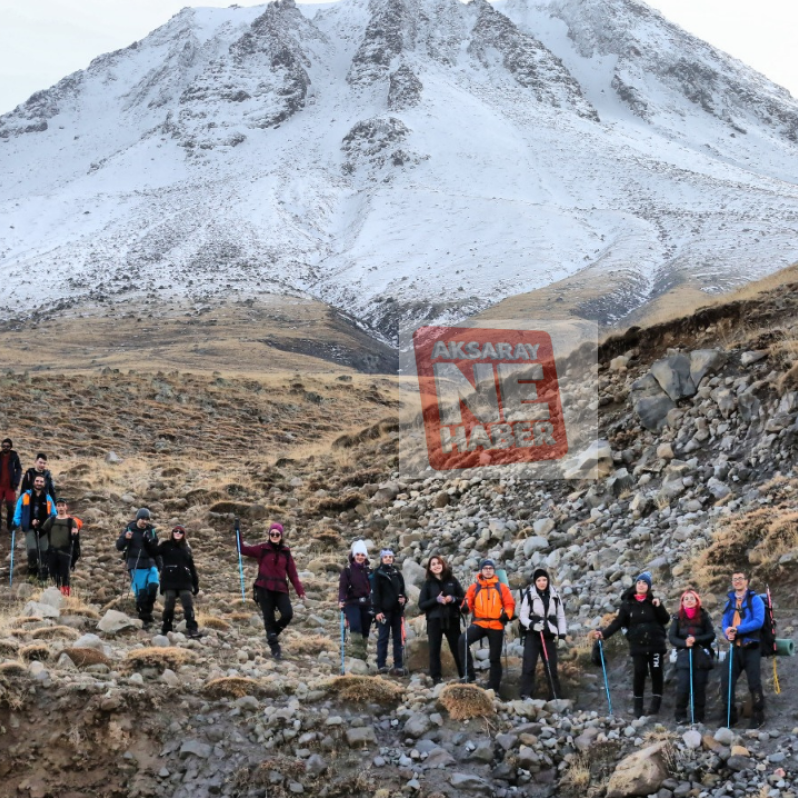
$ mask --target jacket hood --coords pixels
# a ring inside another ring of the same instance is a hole
[[[480,572],[477,576],[477,581],[483,586],[488,586],[494,584],[499,583],[499,578],[495,575],[491,577],[487,578],[483,577]]]

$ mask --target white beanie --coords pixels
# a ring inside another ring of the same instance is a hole
[[[356,540],[352,545],[351,549],[351,553],[353,557],[357,554],[363,554],[368,558],[368,551],[364,540]]]

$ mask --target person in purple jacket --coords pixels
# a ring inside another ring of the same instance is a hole
[[[367,643],[372,620],[370,569],[366,544],[362,539],[352,544],[348,565],[342,569],[339,581],[339,609],[344,612],[350,629],[349,656],[366,661],[367,657]]]
[[[262,611],[268,644],[274,658],[279,660],[282,654],[278,636],[291,622],[293,615],[288,589],[289,579],[300,599],[305,599],[305,591],[299,579],[295,563],[289,549],[285,544],[283,527],[278,523],[272,523],[269,530],[269,542],[250,546],[242,541],[240,547],[241,554],[259,560],[258,576],[255,582],[255,598]],[[278,620],[275,613],[279,613]]]

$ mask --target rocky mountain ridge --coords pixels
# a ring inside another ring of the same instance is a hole
[[[591,312],[610,325],[644,303],[687,283],[715,293],[795,261],[798,105],[788,93],[632,0],[604,3],[460,0],[352,0],[314,8],[280,0],[259,8],[185,9],[140,42],[104,56],[0,118],[0,211],[8,223],[0,229],[0,261],[11,285],[0,311],[5,318],[25,318],[31,311],[177,297],[201,304],[215,297],[240,299],[260,293],[311,295],[355,315],[368,329],[390,340],[402,326],[468,316],[505,298],[581,274],[604,298]]]

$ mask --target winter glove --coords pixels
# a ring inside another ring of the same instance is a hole
[[[197,596],[199,592],[199,588],[197,587],[196,587],[192,590],[192,594],[195,596]]]
[[[534,632],[539,633],[543,632],[545,629],[545,625],[543,621],[537,621],[531,627]]]
[[[505,610],[502,610],[499,617],[499,620],[503,625],[509,623],[510,619]]]
[[[567,649],[567,643],[564,637],[561,636],[557,642],[557,646],[559,650],[563,650]]]
[[[438,594],[437,598],[436,599],[437,603],[443,604],[447,603],[445,601],[445,596],[442,594]]]

